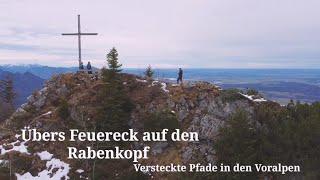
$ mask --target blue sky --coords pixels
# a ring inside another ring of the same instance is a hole
[[[82,30],[88,32],[99,32],[98,36],[83,37],[83,61],[92,61],[93,65],[100,67],[105,64],[105,56],[108,50],[114,46],[119,50],[121,63],[126,67],[134,67],[143,68],[150,64],[157,68],[193,67],[198,68],[320,68],[320,1],[316,0],[163,0],[120,0],[116,1],[106,0],[70,0],[66,1],[58,0],[53,1],[45,0],[0,0],[0,64],[32,64],[36,63],[53,66],[77,66],[77,38],[61,36],[62,32],[76,32],[76,15],[81,13]]]

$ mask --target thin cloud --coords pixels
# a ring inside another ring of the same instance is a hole
[[[197,1],[191,0],[172,0],[152,1],[146,0],[136,1],[122,0],[118,1],[104,0],[89,1],[83,0],[56,1],[42,0],[23,1],[11,0],[2,0],[0,4],[0,36],[1,40],[0,47],[1,59],[0,63],[4,64],[13,63],[37,63],[55,66],[77,66],[77,37],[62,37],[61,32],[76,32],[77,24],[76,15],[81,13],[82,31],[87,32],[99,32],[97,37],[83,37],[83,55],[84,61],[91,60],[95,66],[105,66],[105,55],[114,45],[119,50],[120,60],[125,67],[143,67],[149,64],[159,67],[169,68],[182,67],[263,68],[320,68],[320,52],[320,35],[320,21],[315,20],[320,16],[320,1],[316,0],[258,0],[201,0]]]

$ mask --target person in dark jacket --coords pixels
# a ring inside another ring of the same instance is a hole
[[[180,67],[179,69],[177,81],[177,84],[179,84],[179,82],[183,83],[183,71]]]
[[[89,61],[87,65],[88,74],[92,74],[92,67],[90,61]]]
[[[82,62],[80,62],[79,67],[80,71],[84,70],[84,66]]]

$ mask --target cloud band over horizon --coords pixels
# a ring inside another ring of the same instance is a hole
[[[150,64],[156,68],[175,68],[179,67],[194,68],[320,68],[320,23],[319,19],[320,15],[320,1],[314,0],[305,1],[301,0],[260,0],[241,0],[237,1],[227,0],[173,0],[152,1],[146,0],[121,0],[117,1],[103,0],[88,1],[82,0],[58,1],[40,0],[23,1],[17,0],[1,0],[0,7],[0,64],[40,64],[52,66],[77,66],[77,37],[60,36],[65,32],[77,32],[77,14],[81,14],[82,32],[98,32],[98,36],[83,37],[83,62],[92,61],[94,66],[100,67],[105,64],[105,55],[114,46],[118,49],[121,63],[127,68],[143,68]]]

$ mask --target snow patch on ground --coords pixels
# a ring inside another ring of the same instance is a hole
[[[83,173],[85,171],[81,169],[77,169],[76,172],[79,173]]]
[[[58,159],[54,158],[49,161],[46,164],[47,169],[46,169],[42,171],[36,176],[32,176],[31,173],[28,172],[22,175],[16,173],[17,180],[46,180],[50,179],[51,180],[70,179],[68,175],[68,174],[70,170],[70,165]]]
[[[52,159],[53,155],[47,151],[44,151],[36,153],[40,158],[42,160],[48,161],[46,163],[46,169],[40,172],[39,172],[37,176],[32,176],[30,172],[21,175],[16,173],[16,176],[18,180],[46,180],[50,179],[50,180],[71,179],[67,176],[70,170],[70,165],[58,159],[54,158],[53,157]],[[11,151],[15,151],[26,154],[30,155],[32,155],[28,152],[26,144],[25,146],[26,141],[20,141],[18,138],[22,135],[16,135],[14,136],[18,139],[14,142],[6,144],[0,145],[0,149],[1,153],[0,154],[3,155]],[[4,146],[14,146],[10,149],[5,150]],[[4,160],[0,160],[0,163],[5,163],[8,161]]]
[[[160,82],[158,81],[153,81],[151,85],[154,86],[158,84]]]
[[[148,81],[146,80],[136,78],[136,81],[146,83]]]
[[[48,87],[43,87],[45,88],[42,88],[39,92],[40,96],[41,95],[48,91]]]
[[[1,153],[0,154],[3,155],[11,151],[16,151],[22,153],[30,154],[27,149],[27,146],[24,144],[27,142],[22,142],[19,140],[16,141],[8,144],[6,144],[0,145],[0,149]],[[9,146],[9,145],[11,146],[12,144],[13,148],[5,150],[4,146]],[[16,133],[15,138],[19,139],[18,138],[22,135],[17,134]]]
[[[213,86],[219,90],[223,90],[222,89],[220,86],[216,85]]]
[[[42,160],[51,160],[53,156],[53,154],[52,154],[47,151],[41,151],[43,152],[38,152],[37,154],[40,158]]]
[[[263,98],[258,98],[260,99],[255,99],[252,101],[257,102],[264,102],[268,101]]]
[[[164,92],[169,92],[169,90],[167,90],[167,84],[163,82],[161,83],[162,87],[161,87]]]
[[[23,108],[19,107],[15,112],[17,113],[21,113],[26,112]]]
[[[267,100],[263,98],[253,99],[255,98],[251,95],[252,96],[244,94],[240,93],[238,93],[250,100],[256,102],[263,102],[267,101]]]
[[[15,138],[19,139],[18,138],[22,135],[17,134],[16,133]]]
[[[7,160],[0,160],[0,165],[4,165],[10,162]]]
[[[152,86],[154,86],[160,83],[161,84],[161,89],[165,92],[169,92],[169,90],[167,90],[167,84],[163,82],[159,83],[161,82],[157,81],[153,81],[151,85]]]
[[[48,111],[48,112],[41,115],[42,116],[47,116],[52,114],[52,111]]]
[[[7,153],[12,151],[16,151],[22,153],[30,154],[27,149],[27,146],[24,144],[27,142],[21,142],[18,140],[16,141],[8,144],[4,144],[6,145],[4,146],[13,145],[13,148],[7,150],[2,146],[4,145],[0,145],[1,156],[2,155],[3,155]],[[17,145],[18,144],[20,145]]]

